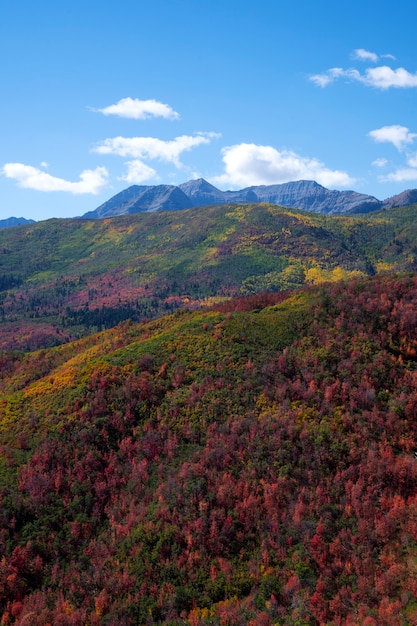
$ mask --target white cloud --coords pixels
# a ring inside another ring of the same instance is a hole
[[[409,128],[399,125],[389,125],[391,126],[386,126],[370,131],[368,134],[376,143],[392,143],[399,151],[403,150],[406,145],[412,143],[417,136],[417,133],[410,133]]]
[[[111,154],[126,157],[132,157],[136,159],[157,159],[161,161],[170,162],[178,167],[182,166],[180,159],[181,154],[203,144],[208,144],[213,139],[220,136],[216,133],[199,133],[193,136],[184,135],[178,137],[173,140],[167,141],[152,137],[118,137],[106,139],[97,146],[94,151],[101,154]]]
[[[391,173],[384,177],[380,177],[380,182],[399,182],[412,181],[417,180],[417,168],[411,168],[401,168],[392,173]]]
[[[336,68],[331,68],[325,72],[321,74],[316,74],[309,77],[312,82],[321,87],[326,87],[326,86],[345,74],[346,71],[341,68],[335,67]]]
[[[335,80],[327,73],[324,73],[320,74],[316,74],[309,76],[309,80],[318,86],[323,88]]]
[[[417,180],[417,153],[409,153],[406,158],[407,166],[398,169],[384,176],[379,177],[380,182],[398,182],[400,183],[408,181],[412,181]]]
[[[407,159],[408,165],[414,168],[417,168],[417,153],[416,153],[412,155],[410,154]]]
[[[375,64],[378,60],[378,56],[376,53],[365,50],[365,49],[360,48],[353,51],[353,58],[359,59],[359,60],[375,62]]]
[[[153,99],[145,100],[134,99],[129,97],[120,100],[115,104],[102,108],[91,110],[107,115],[115,115],[123,118],[136,119],[147,119],[155,117],[161,117],[167,119],[179,119],[179,114],[168,105],[157,101]]]
[[[412,74],[403,68],[399,68],[395,70],[387,66],[381,66],[374,68],[368,68],[365,73],[365,75],[360,77],[360,81],[367,85],[382,89],[395,88],[404,88],[417,87],[417,73]]]
[[[325,186],[348,187],[355,181],[346,173],[341,171],[328,169],[319,160],[302,157],[294,152],[285,150],[280,152],[271,146],[266,146],[243,143],[227,147],[222,150],[225,173],[211,180],[216,184],[238,188],[256,185],[282,183],[301,179],[314,180]]]
[[[381,168],[385,167],[388,163],[387,159],[383,158],[378,158],[372,162],[372,165],[376,167]]]
[[[2,169],[2,173],[8,178],[15,179],[20,187],[46,192],[57,191],[62,191],[74,194],[99,194],[108,182],[108,170],[104,167],[98,167],[94,170],[84,170],[80,175],[80,180],[77,182],[72,182],[61,178],[55,177],[37,168],[19,163],[6,163]]]
[[[322,73],[310,75],[309,79],[318,86],[325,87],[338,79],[343,78],[361,83],[367,86],[378,88],[383,90],[391,88],[408,88],[417,87],[417,73],[412,73],[402,67],[394,69],[386,65],[380,65],[382,66],[367,68],[363,74],[354,68],[345,69],[338,67],[331,68]],[[358,60],[376,63],[380,57],[375,53],[362,48],[354,50],[352,57]],[[391,54],[383,54],[381,58],[396,59]]]
[[[155,170],[141,161],[139,160],[134,160],[126,162],[127,169],[127,173],[119,179],[128,183],[133,184],[139,184],[149,180],[158,178],[156,170]]]

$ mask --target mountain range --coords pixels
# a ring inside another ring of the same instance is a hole
[[[169,211],[174,211],[207,206],[249,202],[267,202],[282,206],[331,215],[366,213],[382,209],[408,205],[417,202],[417,189],[407,190],[382,201],[372,196],[354,191],[344,191],[330,190],[312,180],[301,180],[281,184],[254,186],[235,191],[222,191],[200,177],[179,185],[133,185],[116,194],[97,208],[82,215],[86,219],[100,219],[135,213]],[[33,220],[11,217],[0,221],[0,229],[26,223],[33,223]]]
[[[347,214],[366,213],[380,209],[398,206],[405,206],[417,201],[417,189],[405,191],[395,196],[382,201],[372,196],[352,191],[329,190],[314,181],[304,180],[273,185],[252,186],[238,191],[222,191],[201,178],[178,185],[132,186],[115,195],[96,209],[83,215],[84,218],[96,219],[140,212],[152,212],[178,210],[196,207],[248,202],[266,202],[288,207],[328,214]]]

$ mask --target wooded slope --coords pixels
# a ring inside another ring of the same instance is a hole
[[[371,275],[383,272],[416,271],[417,245],[416,205],[353,217],[324,216],[263,203],[209,207],[173,212],[133,215],[104,220],[50,220],[32,225],[0,230],[0,348],[21,348],[29,350],[61,344],[99,330],[110,328],[126,318],[140,321],[168,313],[185,304],[190,307],[199,306],[211,299],[296,288],[300,286],[359,275]]]
[[[27,354],[2,354],[0,444],[1,529],[0,534],[0,610],[3,624],[155,624],[302,625],[313,624],[398,626],[417,623],[417,278],[413,274],[360,279],[308,288],[288,296],[268,294],[230,302],[214,310],[184,311],[144,324],[128,323],[70,344]]]

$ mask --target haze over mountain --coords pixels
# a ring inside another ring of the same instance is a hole
[[[273,185],[253,186],[236,191],[222,191],[201,178],[175,186],[169,185],[145,186],[132,186],[114,196],[95,210],[84,214],[84,218],[96,219],[138,212],[154,212],[168,210],[181,210],[186,208],[247,202],[266,202],[288,207],[328,214],[344,214],[365,213],[383,208],[410,204],[417,200],[417,190],[408,191],[383,201],[371,196],[353,191],[344,191],[330,190],[314,181],[303,180]]]

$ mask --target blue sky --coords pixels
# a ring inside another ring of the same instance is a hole
[[[227,0],[78,1],[15,0],[0,7],[1,96],[0,105],[0,219],[12,216],[40,219],[83,215],[131,184],[177,184],[201,176],[222,189],[238,189],[253,185],[278,183],[311,178],[331,189],[353,189],[382,199],[417,186],[417,45],[415,41],[416,10],[410,2],[360,1],[302,0],[298,2]]]

